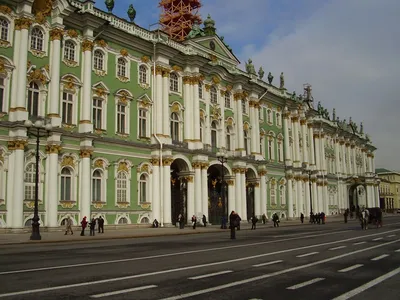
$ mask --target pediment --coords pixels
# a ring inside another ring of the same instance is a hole
[[[28,81],[30,82],[32,81],[39,82],[44,85],[50,82],[50,77],[49,73],[45,67],[43,67],[39,69],[37,69],[35,65],[30,65],[27,71]]]
[[[138,96],[138,100],[143,102],[152,103],[152,101],[150,97],[146,94],[141,95],[139,98]]]

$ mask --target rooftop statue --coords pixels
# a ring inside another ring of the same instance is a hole
[[[296,100],[296,93],[294,90],[291,97],[292,100]]]
[[[303,102],[303,98],[302,94],[299,94],[298,98],[297,99],[298,102],[302,103]]]
[[[186,38],[194,38],[200,36],[205,36],[205,34],[200,27],[200,25],[197,20],[195,20],[192,26],[192,28],[190,32],[189,33]]]
[[[332,119],[334,122],[336,119],[336,112],[335,108],[333,108],[333,112]]]
[[[114,0],[105,0],[106,9],[107,8],[109,13],[111,13],[114,7]]]
[[[267,76],[269,84],[273,84],[272,83],[274,77],[271,73],[270,71],[268,74],[268,78]]]
[[[262,80],[264,76],[265,73],[262,67],[260,67],[258,73],[260,79]]]
[[[285,73],[281,72],[280,79],[280,89],[284,89],[285,82],[284,81],[284,74]]]
[[[131,3],[127,12],[128,16],[130,20],[130,22],[134,22],[134,20],[136,16],[136,11]]]
[[[364,134],[364,133],[363,130],[364,132],[363,127],[363,122],[361,122],[360,125],[360,134]]]
[[[250,59],[249,59],[247,64],[246,62],[246,69],[247,73],[252,75],[256,75],[256,73],[253,63],[252,65],[252,60]]]

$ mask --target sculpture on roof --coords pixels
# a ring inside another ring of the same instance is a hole
[[[134,22],[134,20],[136,16],[136,11],[131,3],[127,12],[128,16],[130,20],[130,22]]]
[[[297,99],[298,102],[302,103],[303,102],[303,98],[302,94],[299,94],[298,98]]]
[[[326,118],[324,119],[330,120],[330,118],[328,110],[322,107],[321,102],[319,100],[317,107],[317,111],[319,116],[320,115],[322,118]]]
[[[109,13],[111,13],[114,7],[114,0],[105,0],[106,9],[107,8]]]
[[[265,73],[262,67],[260,67],[258,73],[260,79],[262,80],[264,76]]]
[[[272,83],[274,77],[271,73],[270,71],[268,74],[268,78],[267,76],[269,84],[273,84]]]
[[[296,93],[294,90],[291,97],[292,100],[296,100]]]
[[[364,134],[363,126],[363,122],[361,122],[360,125],[360,134]]]
[[[284,85],[285,83],[284,78],[284,74],[285,73],[281,72],[280,79],[280,89],[284,89]]]
[[[220,39],[228,50],[232,53],[233,50],[232,49],[224,40],[224,36],[220,36]]]
[[[332,120],[335,121],[336,119],[336,111],[334,107],[333,109]]]
[[[204,31],[205,35],[210,36],[212,36],[216,34],[215,22],[211,17],[209,13],[207,19],[203,22],[204,24]]]
[[[256,75],[256,73],[254,65],[252,64],[252,60],[250,59],[249,59],[247,64],[246,62],[246,70],[248,74],[252,75]]]
[[[205,36],[205,34],[201,28],[200,29],[200,25],[198,21],[199,20],[195,20],[192,26],[192,28],[190,32],[189,33],[186,38],[188,39],[190,38],[194,38],[200,36]]]

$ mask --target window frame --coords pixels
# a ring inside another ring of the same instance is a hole
[[[69,38],[71,37],[64,36],[64,38],[62,42],[63,51],[62,52],[62,59],[63,63],[70,67],[75,67],[79,66],[80,60],[80,49],[81,49],[80,45],[80,41],[74,38]],[[74,46],[74,51],[75,51],[73,60],[68,59],[67,60],[65,56],[66,52],[66,46],[67,42],[71,42]]]
[[[174,71],[169,74],[169,92],[171,93],[180,94],[181,92],[181,80],[180,75],[176,72]],[[174,77],[175,77],[176,75],[176,79],[171,78]],[[175,88],[176,85],[176,90]]]
[[[108,71],[108,54],[106,50],[100,47],[96,46],[95,46],[92,53],[92,70],[95,74],[99,76],[103,76],[107,75]],[[95,67],[97,62],[96,61],[96,53],[101,53],[103,56],[102,68],[100,69]]]
[[[149,178],[150,178],[148,174],[144,172],[140,173],[138,173],[138,205],[149,203],[150,203],[149,199],[150,197],[150,193],[149,185],[150,187],[149,180],[150,182]],[[148,201],[142,201],[142,191],[143,187],[142,184],[145,184],[145,191],[146,199],[144,199]],[[144,176],[145,180],[142,180],[142,176]]]
[[[48,55],[49,34],[50,33],[48,29],[41,25],[36,23],[30,27],[29,33],[28,48],[30,53],[35,56],[40,58],[44,57]],[[37,29],[41,31],[43,35],[42,48],[41,50],[36,49],[32,48],[32,32],[36,29]]]
[[[147,64],[141,63],[140,65],[139,63],[137,69],[138,85],[146,89],[150,87],[150,76],[151,70],[149,66]],[[145,70],[144,78],[141,69],[142,71],[142,69]],[[143,83],[142,79],[146,79],[145,80]]]

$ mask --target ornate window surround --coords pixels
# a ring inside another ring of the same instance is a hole
[[[147,134],[145,138],[150,138],[151,132],[150,133],[151,128],[150,125],[153,117],[151,114],[151,110],[152,102],[150,98],[149,98],[147,94],[145,94],[138,98],[137,103],[137,110],[139,115],[139,109],[143,109],[147,112],[146,125],[146,134]],[[140,123],[139,116],[138,114],[137,121],[137,139],[141,139],[145,137],[139,137],[139,129]]]
[[[170,105],[169,119],[170,125],[172,121],[171,115],[172,116],[173,113],[176,113],[178,117],[179,128],[178,137],[178,141],[181,142],[183,138],[183,126],[184,122],[183,117],[183,109],[182,105],[178,102],[175,102]]]
[[[126,208],[130,206],[131,202],[131,179],[132,173],[131,174],[132,164],[129,160],[123,159],[117,161],[114,165],[114,175],[115,187],[114,192],[115,206],[119,208]],[[118,202],[117,199],[117,181],[118,175],[121,171],[125,173],[127,178],[126,195],[127,202]]]
[[[66,32],[62,41],[62,50],[63,48],[62,55],[62,60],[64,64],[70,67],[78,67],[80,63],[81,43],[81,39],[77,37],[75,38],[70,37]],[[75,47],[75,56],[73,61],[65,59],[64,53],[65,55],[65,43],[68,41],[70,41],[74,43]]]
[[[44,198],[44,190],[43,188],[44,182],[45,176],[44,178],[45,173],[44,160],[46,156],[40,149],[39,154],[39,186],[38,190],[39,198],[39,202],[42,203]],[[29,164],[34,164],[32,165],[36,166],[35,156],[36,158],[35,150],[31,149],[25,153],[24,172]],[[30,202],[34,201],[34,199],[24,199],[25,202]],[[25,194],[25,179],[24,181],[24,196]],[[30,144],[35,144],[32,139]],[[28,208],[31,205],[29,204]],[[33,205],[32,203],[32,207],[33,209]]]
[[[130,91],[129,91],[125,89],[120,89],[114,94],[115,100],[115,113],[116,111],[115,120],[115,133],[118,135],[128,136],[130,133],[130,127],[131,101],[133,100],[133,96]],[[125,117],[126,115],[125,124],[125,133],[121,133],[117,132],[118,126],[117,122],[118,122],[117,116],[118,110],[117,111],[119,103],[126,106]]]
[[[146,163],[141,163],[137,168],[137,188],[138,192],[137,197],[137,204],[140,206],[146,205],[152,202],[151,188],[152,184],[151,176],[152,172],[152,168],[150,164]],[[140,179],[142,175],[145,175],[146,179],[146,188],[147,202],[140,202],[140,196],[141,192],[140,187]]]
[[[26,100],[26,107],[28,107],[27,103],[28,99],[28,94],[29,86],[31,82],[35,82],[39,87],[39,102],[38,115],[42,117],[44,117],[46,114],[45,110],[46,106],[47,96],[48,92],[47,85],[50,80],[50,77],[46,69],[42,67],[41,69],[36,69],[36,65],[31,65],[33,66],[30,66],[27,72],[28,76],[27,80],[26,93],[25,102]]]
[[[128,56],[124,56],[120,54],[119,55],[115,55],[115,75],[118,80],[125,83],[129,82],[131,77],[131,62]],[[119,76],[118,73],[118,61],[119,59],[123,59],[125,62],[125,76]]]
[[[93,175],[96,170],[100,171],[102,183],[101,186],[101,191],[102,195],[101,200],[100,202],[94,202],[92,201],[93,197],[92,192],[92,188],[91,191],[90,200],[91,204],[98,204],[103,205],[107,203],[107,187],[108,173],[108,169],[109,163],[107,159],[100,157],[99,157],[93,160],[93,167],[91,171],[91,176],[90,181],[92,186],[93,176]]]
[[[107,111],[108,97],[110,93],[110,91],[106,85],[101,81],[96,83],[92,86],[91,113],[92,115],[93,109],[93,99],[98,99],[102,100],[102,124],[101,128],[96,129],[105,131],[107,128]]]
[[[95,45],[93,49],[92,60],[92,71],[97,75],[101,77],[103,77],[107,75],[108,69],[108,53],[105,48]],[[95,69],[94,66],[95,52],[97,51],[98,51],[102,52],[103,56],[103,70]]]
[[[150,68],[149,64],[143,63],[138,63],[137,66],[137,81],[138,85],[144,89],[148,89],[150,86],[150,80],[151,66]],[[140,82],[140,67],[142,66],[146,68],[146,82],[144,83]]]
[[[12,72],[15,68],[15,67],[12,63],[7,57],[1,56],[0,57],[0,77],[4,79],[4,100],[3,107],[0,107],[0,117],[2,112],[6,114],[9,110],[10,89],[11,76]]]
[[[78,185],[79,169],[78,165],[79,159],[78,155],[71,153],[63,153],[60,157],[58,162],[58,186],[60,187],[58,193],[58,202],[61,207],[66,208],[72,208],[77,203],[78,195],[78,188],[77,190]],[[71,195],[72,201],[61,201],[61,172],[63,168],[68,168],[71,172],[72,179],[71,184]]]
[[[174,70],[170,72],[170,76],[168,78],[169,89],[169,94],[175,94],[181,96],[182,96],[182,73],[181,75],[178,71],[174,71]],[[171,74],[176,74],[177,77],[178,89],[177,91],[173,91],[171,88],[170,84],[171,80]]]
[[[49,50],[48,52],[49,46],[49,29],[50,29],[46,21],[45,25],[40,24],[36,23],[33,23],[29,30],[28,51],[33,55],[37,57],[42,58],[49,55]],[[42,51],[38,51],[36,50],[31,48],[32,30],[35,28],[39,28],[43,33],[43,47]]]
[[[13,46],[13,42],[15,29],[14,19],[12,15],[8,15],[1,11],[0,12],[0,17],[5,19],[7,20],[9,24],[8,29],[8,37],[7,41],[1,40],[0,41],[0,48],[9,48]]]
[[[67,92],[72,94],[73,96],[73,107],[72,124],[68,124],[65,126],[76,125],[78,122],[78,108],[79,90],[82,85],[82,84],[79,79],[75,76],[71,74],[66,74],[61,78],[60,101],[60,115],[62,114],[62,110],[63,92]]]

